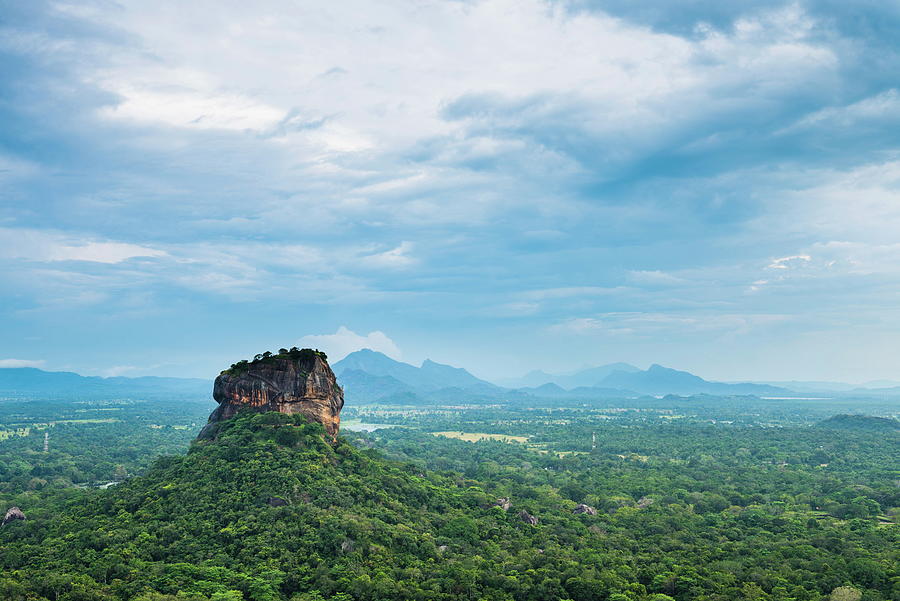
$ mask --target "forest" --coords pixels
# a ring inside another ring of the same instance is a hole
[[[12,601],[194,601],[451,600],[541,601],[546,599],[618,601],[900,599],[900,537],[898,531],[900,437],[894,420],[863,418],[841,409],[802,402],[775,403],[745,398],[672,398],[641,402],[535,407],[516,404],[403,407],[356,406],[345,409],[342,433],[335,444],[324,441],[321,425],[278,413],[241,416],[229,422],[216,441],[191,443],[211,406],[202,402],[5,403],[0,406],[6,437],[0,443],[0,504],[20,507],[27,517],[0,527],[0,598]],[[857,406],[858,412],[878,413],[880,406]],[[49,432],[50,450],[43,452],[44,432]]]

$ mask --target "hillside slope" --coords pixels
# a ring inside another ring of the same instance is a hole
[[[103,492],[90,491],[52,508],[22,507],[29,519],[0,530],[0,568],[5,574],[15,571],[30,590],[53,600],[63,590],[78,599],[132,599],[149,590],[172,595],[180,592],[202,595],[197,599],[275,601],[316,590],[327,597],[342,591],[360,599],[445,599],[476,598],[475,593],[496,599],[509,598],[513,591],[538,590],[541,580],[563,569],[562,558],[542,558],[536,549],[558,548],[545,531],[520,521],[516,513],[494,508],[483,490],[458,477],[416,473],[343,443],[333,446],[324,441],[322,425],[305,423],[303,416],[267,413],[241,416],[222,423],[216,441],[196,443],[185,457],[164,458],[145,475]],[[571,511],[570,502],[559,508],[559,515],[584,536],[592,535]],[[521,567],[535,572],[529,576],[517,573]],[[533,506],[516,503],[517,510]]]

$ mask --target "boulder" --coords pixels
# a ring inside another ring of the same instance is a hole
[[[585,504],[578,504],[573,511],[574,514],[578,514],[597,515],[597,510],[594,508]]]
[[[654,501],[654,499],[644,496],[638,500],[637,505],[638,509],[643,509],[648,507],[652,505]]]
[[[530,514],[527,511],[523,510],[519,513],[518,517],[524,522],[531,525],[538,525],[538,518]]]
[[[508,511],[511,506],[511,502],[509,498],[499,498],[490,506],[495,507],[500,507],[504,511]]]
[[[25,520],[26,518],[25,514],[17,507],[14,506],[8,509],[2,522],[0,526],[4,526],[13,521],[18,520]]]

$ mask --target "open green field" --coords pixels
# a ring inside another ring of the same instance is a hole
[[[446,432],[432,432],[433,435],[440,436],[462,440],[469,442],[476,442],[482,440],[494,440],[504,442],[526,443],[529,437],[523,436],[518,436],[501,434],[481,433],[472,433],[444,431]]]

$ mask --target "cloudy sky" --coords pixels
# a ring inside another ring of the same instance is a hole
[[[33,365],[92,374],[210,376],[237,358],[297,343],[322,347],[335,357],[367,345],[413,363],[429,358],[466,367],[483,378],[512,376],[536,367],[551,371],[621,360],[644,366],[656,362],[719,379],[900,379],[900,4],[875,0],[729,3],[706,0],[273,1],[0,1],[0,366]]]

